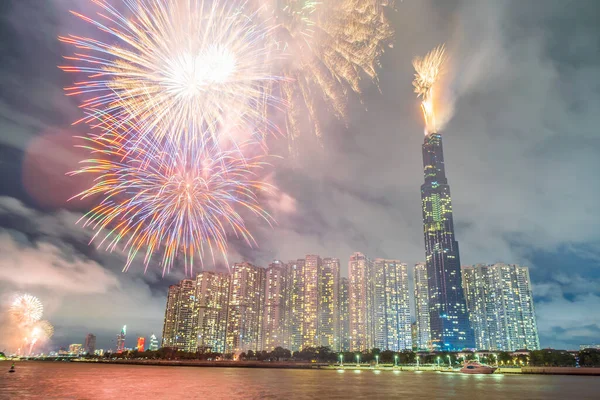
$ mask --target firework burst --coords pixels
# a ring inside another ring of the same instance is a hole
[[[418,97],[423,99],[421,106],[424,116],[427,132],[437,132],[438,129],[435,112],[435,105],[434,90],[436,85],[439,81],[444,71],[444,65],[447,59],[445,45],[441,45],[435,48],[424,57],[417,57],[412,61],[416,72],[413,82],[414,90]]]
[[[102,157],[84,161],[84,166],[73,174],[93,174],[97,176],[96,184],[76,197],[100,196],[101,202],[84,217],[85,225],[97,230],[92,240],[99,240],[99,246],[104,246],[111,251],[119,245],[127,252],[126,270],[142,248],[146,251],[144,262],[147,268],[153,254],[162,251],[163,274],[168,272],[176,259],[182,258],[188,273],[196,255],[203,264],[204,256],[210,254],[213,260],[218,253],[226,260],[228,235],[240,236],[250,247],[256,244],[252,235],[246,226],[243,214],[248,212],[271,223],[272,219],[259,203],[259,193],[273,190],[272,186],[256,177],[266,163],[263,155],[253,156],[243,152],[255,146],[254,142],[238,143],[234,150],[225,150],[216,145],[207,145],[211,141],[202,139],[200,134],[192,136],[188,142],[171,146],[148,141],[131,148],[127,148],[125,136],[117,134],[109,121],[106,133],[86,138],[88,149]]]
[[[391,1],[383,0],[331,0],[325,1],[303,0],[276,0],[270,9],[277,24],[276,37],[278,47],[296,57],[293,63],[285,67],[284,75],[290,79],[281,83],[281,93],[288,106],[287,121],[287,128],[292,140],[297,137],[301,129],[301,123],[308,115],[315,134],[320,138],[323,134],[317,111],[319,97],[331,105],[337,117],[343,119],[346,115],[347,92],[361,93],[361,75],[365,75],[373,81],[377,81],[377,73],[380,58],[384,51],[385,45],[390,43],[394,32],[384,14],[384,8],[391,5]]]
[[[43,313],[43,306],[41,302],[37,297],[28,294],[24,294],[17,297],[13,302],[10,308],[10,313],[12,316],[18,323],[27,325],[39,321]]]
[[[150,133],[159,141],[168,136],[176,136],[174,140],[188,140],[187,136],[195,132],[209,133],[213,136],[226,131],[223,125],[255,126],[253,133],[260,137],[276,128],[269,123],[267,116],[269,105],[276,104],[278,100],[271,96],[271,85],[278,79],[271,75],[269,30],[255,23],[255,15],[246,13],[246,1],[204,0],[120,0],[120,7],[126,10],[122,13],[108,0],[89,0],[99,8],[94,18],[71,12],[99,29],[99,37],[107,37],[107,43],[95,38],[72,35],[60,37],[60,41],[76,47],[76,54],[65,58],[70,65],[59,66],[64,71],[85,74],[87,78],[65,89],[68,95],[82,97],[82,107],[88,116],[83,121],[94,121],[98,114],[110,114],[121,121],[114,129],[120,129],[135,120],[135,130],[125,134],[145,137]]]

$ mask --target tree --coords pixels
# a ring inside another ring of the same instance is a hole
[[[588,348],[590,349],[585,349],[579,352],[578,357],[580,366],[585,367],[600,367],[600,350],[594,349]]]
[[[506,352],[501,352],[497,355],[498,363],[503,365],[507,365],[512,361],[512,357],[510,353]]]

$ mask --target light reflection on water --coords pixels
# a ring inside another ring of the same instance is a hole
[[[523,375],[517,376],[442,374],[419,371],[419,373],[401,373],[397,371],[355,371],[349,374],[341,370],[302,370],[170,367],[115,365],[102,365],[56,362],[16,362],[17,373],[11,374],[7,373],[11,363],[0,361],[0,399],[144,399],[207,399],[211,400],[232,399],[358,399],[417,398],[430,399],[454,397],[461,398],[483,398],[487,400],[526,399],[597,399],[600,392],[600,379],[594,377]]]

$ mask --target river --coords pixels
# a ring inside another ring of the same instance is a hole
[[[10,362],[0,362],[0,399],[7,399],[182,399],[301,399],[431,399],[450,398],[494,400],[537,399],[600,399],[600,377],[532,375],[469,375],[428,372],[356,371],[217,368],[141,366],[127,365],[103,365],[60,362],[16,362],[16,373],[8,373]]]

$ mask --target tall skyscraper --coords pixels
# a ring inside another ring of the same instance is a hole
[[[339,351],[340,347],[339,338],[339,309],[338,300],[339,296],[340,262],[338,258],[324,258],[318,270],[318,302],[317,341],[317,345],[329,347],[335,351]]]
[[[322,263],[321,257],[317,255],[307,255],[305,259],[303,285],[303,311],[302,334],[302,348],[318,346],[318,334],[317,330],[318,322],[319,297],[318,284],[318,273]]]
[[[345,352],[350,350],[350,324],[349,317],[350,319],[349,308],[349,282],[348,278],[341,278],[339,292],[339,332],[340,350]]]
[[[196,315],[195,313],[196,289],[195,280],[191,279],[184,279],[179,284],[179,289],[176,304],[176,316],[174,328],[174,340],[173,347],[183,351],[194,352],[197,347],[196,338],[194,334],[195,330]]]
[[[286,284],[285,295],[286,301],[285,312],[286,330],[285,334],[286,338],[284,342],[288,344],[287,348],[293,351],[299,351],[303,346],[304,299],[304,290],[305,282],[304,277],[305,263],[304,259],[287,262],[286,273]]]
[[[431,340],[434,348],[442,350],[457,350],[474,347],[473,332],[470,327],[461,281],[459,249],[454,232],[450,188],[445,174],[445,170],[441,135],[437,133],[428,133],[423,144],[423,159],[425,183],[421,187],[422,205],[427,274],[429,285],[429,305]]]
[[[138,337],[137,341],[136,350],[139,352],[144,352],[145,350],[145,338],[143,337]]]
[[[472,325],[475,332],[476,347],[481,350],[490,350],[513,351],[520,349],[536,350],[540,348],[534,308],[532,289],[530,283],[529,271],[527,267],[499,263],[492,265],[480,265],[462,267],[464,290]]]
[[[238,263],[231,267],[231,281],[228,310],[228,318],[226,342],[226,348],[228,352],[237,353],[261,350],[262,338],[262,320],[264,309],[264,298],[265,270],[249,263]]]
[[[175,347],[175,326],[177,317],[178,305],[178,301],[180,289],[180,284],[169,286],[163,327],[162,338],[162,347],[173,348]]]
[[[126,325],[124,325],[121,331],[117,336],[117,345],[116,352],[119,353],[123,353],[124,349],[125,349],[126,329]]]
[[[153,334],[150,337],[149,351],[157,351],[159,348],[157,337]]]
[[[374,344],[373,332],[374,328],[373,323],[374,319],[372,309],[373,290],[372,273],[372,262],[364,254],[356,252],[350,257],[349,266],[349,305],[350,347],[350,351],[363,351],[373,348]]]
[[[92,355],[95,353],[96,347],[96,336],[90,333],[86,336],[84,344],[84,351],[88,354]]]
[[[264,289],[265,295],[265,302],[262,329],[263,333],[262,337],[263,341],[261,350],[271,351],[276,347],[285,347],[287,344],[285,339],[286,333],[286,287],[287,267],[280,261],[275,261],[269,265],[265,272],[265,285]]]
[[[430,350],[431,346],[429,306],[429,297],[427,273],[427,267],[425,263],[417,263],[414,268],[414,290],[417,342],[412,344],[416,346],[418,350]]]
[[[230,286],[231,283],[229,274],[219,273],[207,271],[203,271],[197,275],[195,284],[195,296],[194,313],[195,319],[192,331],[195,337],[196,347],[199,351],[205,352],[209,351],[216,352],[224,352],[226,344],[227,317]]]
[[[398,351],[412,348],[411,323],[411,317],[409,300],[410,296],[409,289],[407,265],[396,260],[376,259],[373,264],[372,272],[373,292],[373,304],[372,311],[374,324],[373,333],[374,347],[384,350]]]

